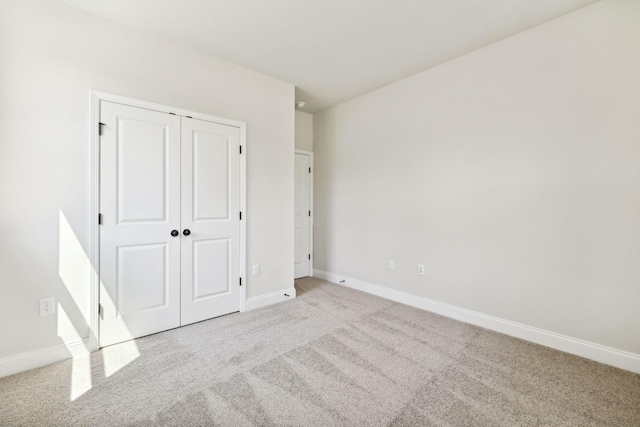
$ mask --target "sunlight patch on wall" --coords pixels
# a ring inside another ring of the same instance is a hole
[[[68,293],[75,304],[75,307],[68,307],[68,312],[81,338],[86,339],[89,335],[88,327],[90,316],[90,288],[92,267],[90,260],[79,241],[62,210],[59,210],[59,276],[62,280]]]
[[[57,308],[57,335],[62,339],[64,343],[68,345],[75,344],[79,342],[83,342],[83,337],[80,335],[70,319],[66,311],[61,303],[58,303]]]

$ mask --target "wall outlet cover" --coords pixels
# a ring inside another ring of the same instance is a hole
[[[49,298],[45,298],[40,300],[40,315],[43,316],[53,314],[55,313],[55,302],[53,297]]]

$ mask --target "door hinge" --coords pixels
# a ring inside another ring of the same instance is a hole
[[[171,112],[167,113],[171,115],[176,115],[176,113]]]
[[[99,125],[99,135],[102,135],[103,126],[105,126],[105,124],[100,122]]]
[[[239,219],[242,220],[242,213],[240,210],[239,215]]]
[[[98,218],[98,224],[101,225],[102,223],[102,217],[101,213],[99,213]]]
[[[240,276],[239,281],[239,286],[242,286],[242,279]]]
[[[239,153],[242,154],[242,147],[240,144],[239,149]]]
[[[311,260],[311,256],[309,253],[308,258],[310,260]]]
[[[311,173],[311,167],[309,167],[309,173]]]
[[[309,209],[308,214],[309,218],[311,216],[311,212]]]
[[[192,119],[194,117],[190,116],[186,116],[186,118],[188,118]]]
[[[101,319],[104,319],[104,312],[103,307],[99,302],[98,307],[98,313]]]

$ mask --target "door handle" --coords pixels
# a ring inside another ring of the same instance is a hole
[[[177,230],[172,230],[171,232],[171,236],[175,237],[179,235],[179,231]]]
[[[191,234],[190,230],[188,229],[184,229],[183,231],[183,235],[188,236]]]

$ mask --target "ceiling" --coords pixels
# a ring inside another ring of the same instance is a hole
[[[304,111],[314,113],[477,49],[593,3],[598,0],[60,0],[65,3],[142,31],[148,32],[296,85],[296,98],[307,103]]]

